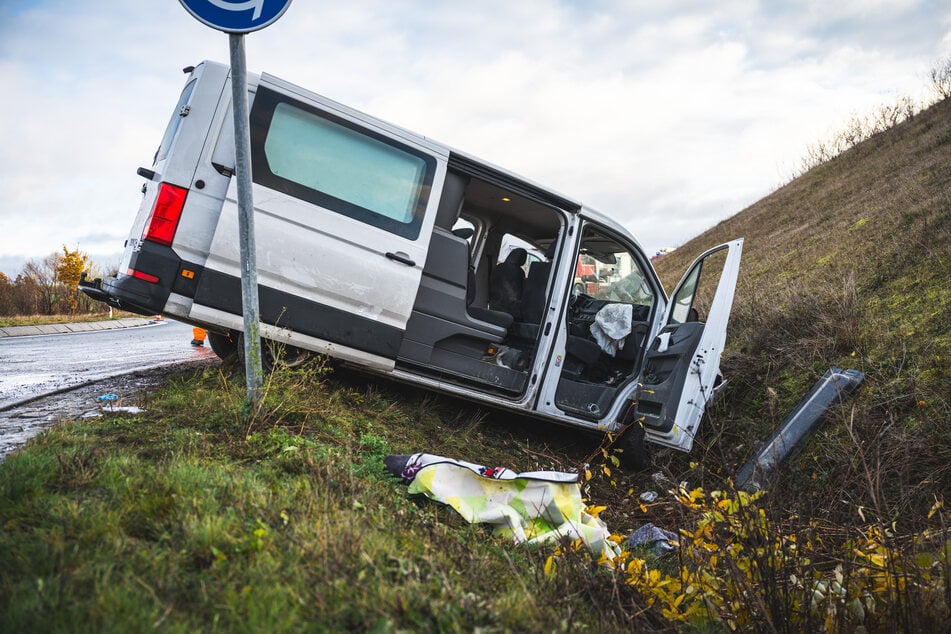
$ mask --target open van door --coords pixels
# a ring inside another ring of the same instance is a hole
[[[706,405],[713,398],[719,375],[719,363],[726,339],[726,330],[737,280],[743,240],[739,239],[711,249],[695,260],[676,288],[667,307],[661,329],[647,351],[643,368],[641,385],[635,411],[635,420],[642,420],[650,441],[685,451],[690,450]]]
[[[445,173],[448,151],[436,144],[263,73],[257,85],[250,116],[256,243],[262,336],[387,371],[393,368],[419,286]],[[190,316],[199,321],[221,323],[241,317],[240,264],[237,240],[237,215],[235,183],[231,182]]]

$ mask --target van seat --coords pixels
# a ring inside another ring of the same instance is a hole
[[[426,342],[431,346],[452,334],[497,343],[504,339],[508,328],[513,322],[512,316],[506,313],[472,305],[474,297],[473,271],[469,265],[468,244],[465,240],[449,231],[436,227],[433,232],[428,256],[424,267],[419,291],[407,329],[407,336],[415,341]]]

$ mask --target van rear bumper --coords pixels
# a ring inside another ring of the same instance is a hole
[[[78,288],[91,298],[122,310],[144,315],[157,315],[163,312],[180,273],[182,261],[171,248],[143,241],[138,252],[134,253],[130,261],[129,272],[88,281],[86,271],[82,274]],[[156,281],[142,279],[133,275],[134,271]],[[184,290],[175,288],[178,293]]]
[[[86,273],[84,272],[78,286],[80,290],[93,299],[104,302],[118,309],[144,315],[156,315],[161,313],[167,301],[169,293],[153,284],[129,276],[98,278],[90,282],[86,280]]]

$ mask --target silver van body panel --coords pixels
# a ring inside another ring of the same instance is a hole
[[[290,346],[336,357],[352,366],[505,410],[591,431],[616,432],[632,424],[644,424],[649,441],[688,451],[717,378],[743,240],[716,247],[698,260],[669,300],[648,257],[634,236],[613,218],[517,174],[268,74],[248,75],[257,269],[263,337]],[[145,314],[155,311],[226,335],[243,331],[241,299],[230,68],[206,61],[191,71],[151,168],[139,170],[147,178],[118,275],[82,286],[94,298]],[[174,225],[169,244],[156,239],[154,228]],[[716,292],[702,295],[698,289],[707,279],[718,280]],[[719,269],[712,264],[716,253],[727,262]]]

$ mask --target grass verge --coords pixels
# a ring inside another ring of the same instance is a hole
[[[514,418],[489,414],[448,398],[326,370],[318,365],[272,374],[260,411],[250,420],[241,416],[245,389],[224,366],[179,376],[144,403],[146,413],[63,423],[0,463],[0,610],[10,631],[216,631],[631,631],[751,629],[767,625],[788,630],[865,626],[873,631],[897,617],[910,626],[929,626],[951,602],[945,593],[951,542],[947,541],[948,512],[936,504],[928,533],[897,536],[888,526],[818,527],[805,521],[767,520],[751,500],[617,471],[609,452],[591,454],[592,439]],[[381,458],[390,453],[412,453],[421,450],[524,470],[587,468],[586,497],[607,507],[601,515],[620,536],[648,520],[680,532],[680,548],[662,558],[634,549],[612,567],[594,563],[574,544],[528,549],[497,538],[482,527],[467,524],[446,507],[407,496],[405,487],[384,474]],[[692,464],[689,477],[710,489],[727,481]],[[635,494],[648,486],[662,491],[657,502],[644,505]]]
[[[141,317],[141,315],[117,310],[92,313],[41,315],[17,315],[0,317],[0,327],[6,327],[74,323],[82,323],[98,321],[107,321],[133,317]]]
[[[252,422],[240,418],[244,389],[219,369],[177,379],[147,403],[148,413],[61,424],[0,463],[0,610],[10,631],[141,631],[159,628],[172,631],[399,630],[430,631],[513,630],[556,631],[578,622],[603,624],[606,630],[624,629],[621,616],[602,612],[596,602],[580,601],[564,581],[547,579],[540,573],[545,553],[514,547],[463,521],[445,508],[407,498],[405,487],[383,474],[382,458],[389,453],[435,448],[458,454],[481,434],[479,412],[453,410],[446,401],[423,396],[401,406],[374,384],[330,384],[316,368],[283,372],[269,380],[264,406]],[[595,569],[590,575],[592,584],[610,586],[610,577]],[[497,459],[505,450],[503,444],[493,450]]]

